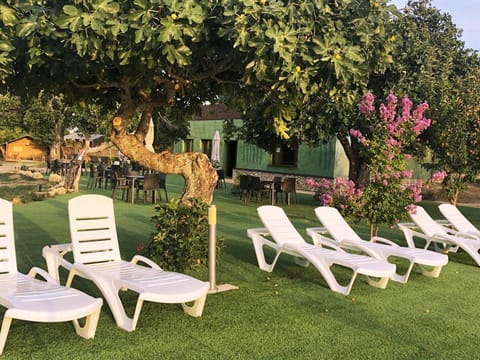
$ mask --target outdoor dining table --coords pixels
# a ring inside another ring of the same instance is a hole
[[[143,180],[145,176],[141,175],[136,175],[132,174],[128,175],[128,173],[125,177],[130,181],[130,187],[131,185],[130,194],[130,198],[131,204],[134,204],[135,198],[135,183],[140,180]]]

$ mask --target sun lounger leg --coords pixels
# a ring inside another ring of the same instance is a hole
[[[389,277],[385,277],[377,279],[367,276],[367,280],[369,284],[370,285],[374,287],[383,289],[386,288],[387,285],[389,280]]]
[[[107,302],[116,322],[117,326],[127,331],[134,331],[135,327],[134,328],[133,320],[127,316],[122,303],[118,294],[118,290],[107,281],[102,282],[94,281],[96,285],[101,291],[104,297]],[[70,272],[66,284],[67,287],[71,287],[72,282],[75,275],[82,276],[81,272],[74,268]],[[138,302],[137,307],[138,309]]]
[[[2,324],[2,327],[0,333],[0,354],[4,353],[3,352],[6,341],[10,327],[12,320],[12,318],[7,316],[7,314],[5,314]]]
[[[423,275],[434,278],[438,278],[442,269],[442,266],[436,266],[434,267],[430,270],[428,270],[425,266],[419,265],[422,273]]]
[[[184,312],[193,317],[199,317],[202,315],[204,306],[206,301],[206,293],[205,295],[195,300],[193,304],[190,306],[186,303],[182,303],[182,307],[184,311]]]
[[[407,270],[404,275],[401,275],[397,273],[394,274],[391,279],[396,282],[402,283],[406,283],[408,280],[415,263],[412,262],[411,261]]]
[[[263,245],[268,246],[268,244],[262,242],[254,239],[253,242],[254,247],[257,260],[260,269],[268,272],[272,272],[275,265],[281,253],[278,249],[274,248],[276,252],[275,258],[273,260],[271,264],[269,264],[266,260],[264,252]]]
[[[99,298],[98,303],[98,308],[86,317],[85,324],[81,326],[78,319],[73,320],[74,327],[77,334],[82,337],[88,339],[94,338],[96,331],[97,326],[99,319],[102,303],[102,302]]]

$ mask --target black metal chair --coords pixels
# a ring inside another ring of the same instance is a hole
[[[260,177],[254,176],[250,176],[249,179],[247,196],[245,200],[245,201],[249,201],[253,195],[254,197],[255,195],[256,202],[261,201],[262,199],[263,192],[267,190],[265,188],[261,181]]]
[[[241,201],[243,196],[244,198],[245,203],[246,201],[249,190],[249,175],[240,175],[239,178],[240,198]]]
[[[224,170],[222,169],[216,169],[218,178],[216,187],[219,188],[226,188],[225,175]]]

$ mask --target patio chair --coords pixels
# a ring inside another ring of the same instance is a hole
[[[225,173],[226,172],[222,169],[218,169],[216,170],[218,178],[216,188],[226,188]]]
[[[385,261],[362,255],[348,253],[331,242],[323,242],[321,247],[306,242],[290,221],[281,207],[267,205],[257,208],[258,215],[266,228],[247,229],[247,234],[252,240],[260,269],[271,273],[280,255],[284,253],[295,256],[295,261],[298,265],[306,266],[311,262],[326,281],[330,289],[344,295],[348,295],[358,274],[366,275],[369,284],[379,288],[385,288],[390,278],[395,272],[396,266]],[[347,285],[340,284],[331,270],[331,265],[339,265],[352,271],[352,277]],[[275,257],[271,263],[267,262],[264,252],[264,245],[275,251]]]
[[[248,175],[240,175],[239,178],[240,199],[240,200],[244,199],[244,202],[246,202],[249,194],[249,188],[250,176]]]
[[[442,214],[455,229],[461,233],[464,233],[470,236],[474,236],[480,239],[480,230],[467,219],[460,211],[457,207],[451,204],[444,203],[439,205],[439,209]]]
[[[111,197],[114,201],[116,197],[116,191],[122,191],[122,200],[128,200],[129,194],[129,193],[131,186],[130,181],[121,174],[121,169],[120,168],[112,170],[112,192]]]
[[[281,185],[282,199],[286,204],[290,205],[291,201],[291,197],[293,196],[294,202],[296,206],[297,199],[296,196],[296,178],[290,177],[285,177]]]
[[[160,187],[160,174],[145,174],[144,177],[143,183],[141,186],[140,190],[143,191],[143,203],[145,203],[148,194],[150,191],[151,195],[152,203],[155,203],[157,200],[157,191],[159,191]],[[160,196],[159,194],[160,198],[161,200],[161,194]]]
[[[112,199],[101,195],[87,194],[69,200],[68,212],[72,245],[64,244],[45,247],[43,252],[49,271],[53,276],[58,278],[58,267],[62,266],[70,270],[66,285],[70,286],[75,276],[79,276],[93,281],[100,290],[108,303],[117,325],[124,330],[131,331],[135,330],[144,300],[162,303],[181,303],[185,313],[198,318],[202,314],[209,286],[208,282],[201,281],[185,274],[165,271],[149,259],[139,255],[134,256],[130,262],[121,259],[115,223],[113,203]],[[120,290],[131,290],[138,293],[137,304],[132,318],[127,316],[119,295]],[[63,256],[73,250],[74,264],[69,263]]]
[[[379,237],[373,237],[370,242],[362,239],[350,226],[344,219],[337,209],[332,207],[316,207],[315,212],[316,216],[324,227],[310,228],[305,229],[312,238],[314,244],[322,244],[321,240],[330,241],[346,250],[355,251],[380,259],[388,261],[394,258],[399,258],[408,262],[407,270],[402,274],[397,271],[390,279],[402,283],[407,282],[415,264],[418,264],[422,273],[427,276],[437,278],[441,271],[442,267],[448,263],[448,256],[428,250],[415,248],[403,247],[387,239]]]
[[[165,194],[166,202],[168,202],[168,196],[166,186],[166,177],[167,175],[163,173],[160,173],[159,176],[159,193],[158,191],[159,196],[159,200],[160,202],[162,201],[161,190],[163,189]]]
[[[463,249],[467,254],[471,256],[474,261],[480,266],[480,239],[468,234],[459,232],[444,226],[440,223],[436,221],[426,212],[424,208],[417,205],[415,210],[409,213],[411,218],[415,224],[403,223],[399,224],[399,228],[403,231],[410,248],[414,246],[414,237],[423,238],[426,242],[424,249],[428,249],[431,244],[438,251],[445,253],[453,253],[457,252],[459,248]],[[421,232],[415,231],[414,228],[419,228]]]
[[[17,268],[14,238],[14,230],[12,208],[12,203],[0,198],[0,305],[6,308],[0,333],[0,354],[2,353],[7,339],[12,319],[39,322],[57,322],[72,321],[76,332],[80,337],[89,338],[94,338],[102,304],[102,299],[96,299],[75,289],[61,286],[45,271],[34,266],[27,275],[18,272]],[[84,326],[81,326],[78,320],[85,318]]]

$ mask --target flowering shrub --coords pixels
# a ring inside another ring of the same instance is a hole
[[[355,217],[359,209],[362,205],[361,201],[362,191],[356,188],[355,184],[353,181],[342,178],[337,178],[333,180],[323,179],[319,181],[315,181],[311,179],[306,179],[306,185],[314,189],[315,191],[316,197],[320,202],[322,206],[334,206],[338,208],[345,217]]]
[[[357,184],[343,179],[325,180],[318,182],[311,181],[307,184],[319,191],[319,199],[323,205],[336,206],[344,216],[355,219],[362,218],[367,219],[370,224],[371,236],[376,235],[379,224],[384,223],[394,225],[406,214],[406,210],[412,210],[415,204],[422,200],[421,193],[423,185],[421,180],[411,181],[412,171],[406,170],[407,162],[411,157],[405,149],[412,148],[418,141],[418,135],[430,126],[431,120],[425,117],[424,113],[428,108],[428,103],[422,103],[412,111],[412,103],[407,97],[403,98],[401,111],[397,112],[397,98],[392,94],[388,95],[386,104],[380,104],[377,111],[374,106],[375,100],[373,94],[369,92],[363,97],[358,109],[368,125],[363,129],[350,129],[350,135],[353,141],[358,141],[363,147],[366,155],[369,177],[365,184]],[[442,182],[445,176],[446,172],[436,172],[432,177],[433,182]]]

